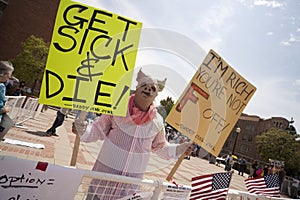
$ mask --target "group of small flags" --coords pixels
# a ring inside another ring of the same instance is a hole
[[[227,195],[232,176],[232,172],[225,172],[221,173],[217,173],[204,175],[192,178],[192,190],[190,196],[190,200],[199,200],[197,199],[205,200],[214,199],[221,200],[225,200]],[[280,197],[280,193],[279,180],[278,174],[274,174],[270,175],[267,175],[261,178],[251,178],[244,180],[248,191],[252,193],[272,197]]]

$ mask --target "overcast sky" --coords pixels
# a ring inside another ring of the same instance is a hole
[[[271,117],[284,117],[289,120],[293,117],[295,121],[294,125],[299,133],[300,129],[300,44],[300,1],[295,0],[184,0],[79,0],[78,1],[97,8],[106,10],[122,16],[130,18],[143,23],[143,29],[151,28],[158,29],[166,29],[181,40],[186,37],[203,49],[204,53],[199,52],[199,66],[204,56],[211,48],[215,51],[239,73],[258,89],[245,109],[244,113],[258,116],[265,119]],[[180,71],[173,69],[188,82],[195,71],[193,64],[198,61],[189,62],[180,60],[180,55],[172,55],[168,52],[160,52],[161,57],[165,56],[167,61],[160,61],[151,50],[137,55],[137,65],[145,65],[153,63],[167,65],[180,65]],[[176,84],[181,88],[183,84]]]

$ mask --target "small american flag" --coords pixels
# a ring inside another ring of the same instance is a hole
[[[214,199],[225,200],[227,195],[232,175],[232,173],[230,172],[225,172],[223,173],[219,173],[204,175],[192,178],[192,189],[190,197],[190,200],[195,200],[199,199],[203,200],[210,199]]]
[[[279,184],[279,179],[278,174],[274,174],[270,175],[265,175],[264,177],[260,178],[254,178],[246,179],[245,182],[247,188],[250,193],[258,194],[266,196],[275,197],[280,197]]]

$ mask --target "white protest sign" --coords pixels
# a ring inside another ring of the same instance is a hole
[[[191,188],[189,188],[182,186],[171,186],[169,185],[165,190],[163,194],[163,200],[179,199],[183,200],[185,199],[189,199],[190,194],[191,190]]]
[[[25,160],[11,157],[1,156],[0,159],[0,194],[1,200],[51,200],[55,199],[72,200],[74,199],[75,194],[77,191],[83,175],[83,170],[73,169],[61,166],[54,165],[45,163],[41,163],[33,161]]]

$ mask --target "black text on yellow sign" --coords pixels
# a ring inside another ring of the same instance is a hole
[[[242,112],[257,89],[238,73],[220,56],[215,52],[212,49],[207,55],[203,62],[184,91],[167,117],[166,122],[195,142],[213,155],[218,156],[219,152]]]
[[[112,13],[75,2],[66,0],[62,0],[58,9],[57,15],[45,71],[40,94],[40,103],[74,109],[111,114],[120,115],[124,116],[126,113],[130,87],[132,79],[141,28],[142,24],[140,23]]]

